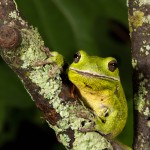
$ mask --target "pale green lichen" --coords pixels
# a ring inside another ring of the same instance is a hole
[[[59,137],[60,141],[62,142],[65,147],[69,147],[70,138],[67,136],[69,135],[63,134],[64,135],[60,134]]]
[[[69,127],[73,130],[79,130],[81,126],[81,123],[84,122],[85,124],[84,123],[84,128],[90,128],[91,124],[91,123],[86,120],[86,119],[78,117],[74,114],[77,108],[75,108],[77,107],[72,105],[70,106],[71,105],[66,105],[60,104],[61,103],[59,102],[56,103],[59,103],[59,106],[58,108],[58,104],[54,104],[55,102],[52,102],[54,109],[55,107],[56,112],[58,112],[62,118],[62,119],[58,121],[59,127],[64,130],[68,129]],[[82,111],[87,111],[89,111],[85,109],[86,110],[83,110],[83,107],[82,109]],[[89,118],[93,117],[89,115]],[[79,106],[78,107],[79,110],[79,107],[81,107],[83,106]]]
[[[71,107],[68,105],[65,106],[65,105],[59,103],[59,108],[57,104],[56,104],[52,106],[56,106],[56,111],[60,113],[60,114],[63,118],[58,121],[57,124],[59,125],[59,129],[58,130],[57,126],[49,126],[51,127],[55,130],[56,134],[61,131],[61,132],[67,130],[69,128],[70,128],[74,131],[76,136],[74,137],[76,142],[76,140],[82,141],[82,143],[83,145],[83,141],[81,140],[89,139],[91,140],[87,141],[91,143],[91,147],[90,145],[89,148],[94,147],[96,145],[100,148],[98,143],[93,143],[94,141],[98,139],[99,142],[103,142],[100,145],[108,143],[107,141],[100,141],[99,136],[100,136],[97,132],[97,137],[93,142],[93,139],[94,137],[90,139],[90,138],[93,134],[93,137],[95,133],[93,132],[90,132],[90,134],[87,134],[79,131],[79,130],[81,126],[82,121],[84,121],[85,125],[84,127],[89,128],[91,126],[90,122],[86,121],[86,119],[75,116],[74,112],[76,111],[76,107],[74,106]],[[68,147],[69,137],[65,138],[64,135],[62,135],[58,134],[58,138],[60,139],[61,143],[62,143],[67,147]],[[79,147],[80,143],[76,144],[78,145],[73,145],[73,149],[75,150],[78,149],[80,150],[80,148],[82,149],[83,147]],[[80,105],[79,107],[81,107]],[[90,119],[90,116],[89,117]]]
[[[67,133],[63,132],[67,129],[71,127],[72,130],[75,130],[75,142],[77,142],[73,145],[75,146],[75,150],[79,149],[81,143],[81,149],[84,150],[87,143],[87,145],[90,150],[109,148],[113,149],[112,148],[109,142],[99,134],[95,132],[83,133],[77,130],[80,128],[82,122],[84,121],[84,126],[88,128],[91,124],[86,119],[75,116],[76,108],[77,110],[76,106],[63,104],[61,98],[59,98],[59,95],[61,91],[62,81],[60,75],[60,68],[56,71],[54,75],[50,76],[49,75],[49,71],[54,69],[55,66],[50,64],[45,65],[36,67],[33,64],[39,61],[43,61],[43,60],[47,59],[47,55],[43,52],[42,53],[41,47],[45,45],[39,34],[37,30],[31,27],[28,29],[21,29],[22,41],[21,46],[17,49],[20,53],[20,59],[22,60],[22,64],[21,68],[24,69],[28,70],[26,77],[30,79],[32,83],[35,83],[39,88],[39,93],[46,99],[47,99],[56,111],[58,113],[59,113],[62,118],[59,120],[55,126],[53,126],[47,121],[51,128],[55,130],[56,134],[59,133],[58,135],[61,142],[62,143],[67,147],[69,146],[68,143],[70,142],[70,138],[68,137]],[[19,15],[17,11],[14,11],[9,14],[9,17],[20,21],[22,25],[25,25],[26,23]],[[89,111],[82,106],[79,106],[78,109],[87,112]],[[93,118],[92,112],[91,114],[90,112],[88,118]],[[60,60],[59,65],[63,64]],[[64,134],[60,134],[61,130]]]
[[[133,16],[129,16],[129,21],[135,28],[135,29],[141,26],[142,26],[143,23],[144,13],[140,11],[134,11],[133,14]]]
[[[139,132],[138,137],[138,141],[140,141],[140,145],[138,146],[141,146],[137,148],[140,150],[148,150],[149,148],[148,149],[145,147],[145,143],[144,136],[142,132]]]
[[[149,45],[145,43],[145,45],[143,42],[143,45],[140,49],[141,56],[143,54],[145,54],[146,56],[150,54],[150,45]]]
[[[26,25],[26,23],[20,16],[19,18],[19,13],[15,10],[9,13],[9,18],[11,18],[19,21],[22,25]],[[12,24],[13,26],[13,22],[9,22],[10,26]]]
[[[130,15],[128,13],[129,18],[128,19],[129,29],[130,33],[129,34],[131,38],[132,36],[133,29],[130,21]]]
[[[144,111],[143,110],[143,106],[144,108],[145,103],[143,99],[143,95],[138,95],[140,96],[136,95],[134,96],[135,108],[135,109],[139,111],[140,112]]]
[[[150,116],[150,112],[149,107],[146,107],[145,111],[143,113],[144,115],[149,117]]]
[[[145,54],[146,56],[149,55],[149,51],[145,51]]]
[[[75,134],[75,142],[73,144],[74,149],[72,150],[102,150],[104,149],[113,150],[112,146],[110,144],[105,138],[101,136],[97,133],[95,132],[93,133],[89,132],[84,133],[86,134],[80,133]],[[92,145],[91,143],[92,140]]]
[[[140,49],[141,54],[142,53],[144,53],[144,50],[142,46]]]
[[[55,69],[55,65],[47,64],[48,65],[34,66],[33,64],[39,61],[43,61],[48,58],[47,57],[45,53],[41,51],[41,47],[44,44],[39,35],[36,29],[31,28],[30,31],[26,29],[22,30],[22,35],[23,39],[21,47],[21,56],[20,56],[23,63],[21,67],[26,69],[30,67],[34,68],[26,75],[31,79],[31,81],[34,83],[39,87],[40,87],[39,93],[44,96],[45,100],[46,98],[56,111],[58,113],[59,113],[62,118],[56,123],[60,125],[58,126],[53,126],[49,124],[51,128],[55,129],[56,134],[62,131],[65,131],[69,126],[69,114],[69,105],[63,105],[63,103],[61,103],[61,99],[59,97],[61,90],[62,81],[60,75],[60,69],[56,69],[54,74],[51,77],[48,72],[54,69]],[[67,147],[70,140],[69,137],[65,134],[59,136],[60,139],[62,143]]]
[[[126,1],[126,6],[129,7],[129,0]]]
[[[21,46],[22,49],[21,52],[21,60],[23,60],[22,68],[27,68],[28,66],[32,66],[33,63],[36,62],[43,60],[45,60],[47,58],[46,54],[41,51],[41,47],[45,44],[44,43],[39,34],[37,30],[38,29],[35,29],[31,28],[30,30],[24,29],[23,28],[21,32],[22,34],[22,40],[23,38]]]
[[[146,50],[150,50],[150,45],[147,45],[145,46]]]
[[[132,59],[132,67],[135,69],[137,66],[137,60],[136,59]]]
[[[56,101],[58,102],[53,102],[57,100],[53,99],[51,102],[51,104],[52,104],[56,111],[57,112],[59,113],[62,118],[62,119],[58,121],[59,127],[63,130],[70,128],[69,127],[69,119],[71,114],[69,114],[69,106],[68,106],[61,104],[59,100]],[[53,105],[53,103],[57,103],[59,104],[59,108],[57,104],[57,108],[56,106],[55,108],[56,104]]]
[[[37,67],[32,64],[34,64],[39,61],[45,61],[43,60],[47,59],[47,55],[41,50],[41,48],[44,44],[44,43],[39,34],[37,30],[38,29],[33,29],[31,26],[30,30],[26,29],[22,29],[22,39],[23,39],[21,44],[20,57],[22,61],[23,62],[21,67],[24,69],[31,67],[34,69],[28,73],[28,76],[34,84],[35,83],[38,87],[39,85],[40,89],[39,93],[44,96],[44,98],[48,99],[50,102],[51,103],[55,102],[54,105],[55,106],[58,108],[59,103],[60,105],[60,100],[59,96],[58,96],[61,90],[62,81],[61,80],[60,73],[60,69],[57,69],[52,77],[49,76],[49,71],[55,69],[55,66],[53,66],[50,64],[49,64],[42,66],[42,65]]]
[[[139,112],[143,112],[144,106],[146,102],[145,97],[145,96],[148,92],[145,86],[145,84],[149,81],[146,79],[142,80],[144,81],[140,81],[139,90],[138,88],[138,92],[139,93],[135,94],[134,99],[135,105],[135,109],[139,111]],[[144,77],[142,73],[140,74],[139,75],[139,79],[142,79]]]
[[[85,120],[82,118],[78,119],[74,119],[74,122],[71,123],[71,127],[73,130],[77,130],[80,129],[81,125],[81,121],[82,122]],[[88,125],[84,124],[86,125],[83,126],[88,128]]]
[[[150,24],[150,15],[148,15],[144,17],[143,20],[144,23]]]
[[[14,3],[17,11],[18,11],[18,6],[15,0],[13,0]]]
[[[139,6],[146,5],[150,5],[150,1],[148,0],[139,0]]]
[[[55,79],[49,77],[49,70],[53,69],[51,65],[47,65],[42,68],[40,67],[36,67],[36,69],[32,71],[31,72],[29,76],[29,77],[32,81],[34,83],[41,88],[40,93],[42,95],[47,99],[56,101],[54,100],[58,99],[58,94],[60,93],[61,89],[60,90],[61,84],[61,77],[60,79],[57,73],[55,77],[57,78],[57,80],[53,80]]]
[[[139,73],[139,79],[142,79],[144,77],[143,73]]]
[[[150,129],[150,121],[149,122],[148,120],[147,125]]]
[[[17,17],[19,16],[16,10],[13,11],[9,13],[9,17],[14,19],[17,20],[15,19],[22,20],[21,17]]]

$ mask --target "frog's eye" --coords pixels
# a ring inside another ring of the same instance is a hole
[[[74,54],[74,62],[77,63],[78,63],[81,57],[81,56],[80,52],[78,52]]]
[[[115,60],[113,60],[109,62],[108,65],[108,69],[112,72],[114,72],[118,66],[117,61]]]

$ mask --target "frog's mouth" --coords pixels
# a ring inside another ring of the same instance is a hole
[[[113,77],[100,74],[94,72],[92,73],[87,71],[81,70],[83,71],[73,68],[74,67],[69,67],[69,69],[74,71],[82,75],[96,78],[101,78],[102,79],[109,80],[120,81],[120,79]]]

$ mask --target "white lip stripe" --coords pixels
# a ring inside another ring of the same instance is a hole
[[[100,78],[104,78],[113,80],[120,81],[118,78],[108,76],[99,74],[97,73],[90,73],[92,72],[82,70],[82,71],[78,69],[72,68],[74,67],[69,67],[70,70],[72,70],[76,71],[80,73],[81,73],[85,74],[83,73],[88,74],[94,76],[96,76]]]

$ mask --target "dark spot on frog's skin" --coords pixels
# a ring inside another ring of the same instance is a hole
[[[105,120],[101,118],[102,123],[106,123],[106,120]]]
[[[103,113],[102,114],[103,116],[102,118],[100,117],[101,120],[102,121],[102,123],[106,123],[107,120],[107,117],[109,117],[110,114],[110,111],[109,108],[107,106],[103,105],[99,108],[103,110]],[[103,117],[104,117],[104,118]]]
[[[92,89],[93,88],[85,83],[83,84],[88,88]]]
[[[107,108],[104,113],[105,115],[103,116],[107,118],[110,114],[109,111],[109,109],[108,108]]]
[[[118,93],[119,85],[118,87],[118,84],[114,93],[116,96]]]
[[[92,87],[88,85],[85,83],[84,82],[85,87],[86,87],[90,89],[92,89]],[[90,94],[92,95],[96,94],[94,93],[89,91]]]
[[[103,116],[106,118],[109,117],[109,113],[107,111],[106,114]],[[105,120],[101,118],[100,118],[102,122],[102,123],[106,123],[107,120],[105,119]]]
[[[105,117],[108,117],[109,115],[108,111],[107,113],[106,111]]]

